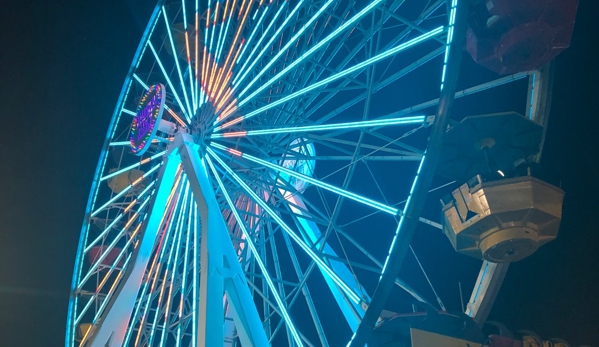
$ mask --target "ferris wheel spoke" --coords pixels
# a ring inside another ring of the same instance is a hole
[[[308,287],[306,285],[302,285],[300,290],[304,297],[317,332],[320,341],[323,347],[328,347],[328,343],[317,311]],[[296,254],[288,235],[282,232],[282,235],[289,253],[296,275],[299,279],[303,278],[304,274],[301,268]]]
[[[153,184],[151,184],[135,199],[128,204],[122,212],[115,216],[112,222],[99,234],[97,238],[88,245],[86,247],[83,252],[86,253],[97,244],[101,241],[105,239],[107,235],[114,227],[124,216],[128,214],[132,207],[136,205],[141,197],[150,190]],[[144,203],[149,199],[145,198]],[[155,193],[153,190],[151,194]]]
[[[167,12],[163,4],[162,8],[162,12],[169,40],[173,53],[173,58],[175,62],[176,67],[179,78],[181,90],[182,90],[186,106],[187,106],[186,110],[192,115],[194,114],[190,105],[189,98],[187,92],[186,84],[184,81],[181,68],[179,63],[178,50],[174,43],[173,36],[171,30],[171,23],[168,19]],[[161,65],[161,63],[158,64]]]
[[[301,239],[270,207],[263,199],[258,196],[248,187],[246,183],[241,180],[237,174],[220,159],[218,155],[209,148],[206,148],[207,152],[223,167],[240,186],[244,191],[250,197],[280,225],[294,240],[319,266],[343,291],[354,303],[359,303],[360,299],[352,289],[338,277],[322,259],[305,243]]]
[[[150,157],[144,159],[137,163],[121,169],[113,172],[107,175],[100,178],[100,182],[110,178],[126,172],[137,168],[155,159],[160,158],[166,153],[166,151],[162,151]]]
[[[225,86],[228,85],[232,70],[236,60],[242,47],[237,47],[241,32],[245,26],[251,6],[254,2],[251,0],[243,0],[239,12],[239,17],[241,17],[241,22],[239,23],[228,53],[221,69],[218,74],[215,85],[219,87],[218,92],[213,95],[214,103],[218,105],[220,97],[221,96]],[[231,8],[231,17],[233,14],[235,9]],[[240,45],[243,46],[244,41],[242,39]],[[247,6],[243,7],[247,2]],[[217,112],[219,108],[217,107]]]
[[[274,284],[264,263],[258,255],[259,254],[251,235],[246,228],[245,221],[240,216],[232,200],[209,157],[205,158],[216,179],[223,195],[226,200],[230,210],[234,216],[245,237],[246,243],[255,256],[254,258],[259,267],[278,306],[281,317],[283,317],[292,336],[296,343],[301,347],[302,343],[296,328],[289,314],[286,309],[285,305],[278,293],[278,291]]]
[[[264,31],[262,33],[254,47],[249,54],[249,55],[238,71],[237,76],[233,79],[232,83],[234,87],[235,87],[242,82],[251,69],[251,68],[259,58],[265,52],[266,48],[261,51],[263,52],[258,54],[258,56],[253,56],[262,45],[263,40],[269,37],[275,35],[270,33],[279,17],[288,6],[288,2],[283,2],[283,4],[279,6],[279,8]],[[268,45],[263,45],[266,47]],[[250,67],[247,65],[250,64]]]
[[[148,41],[148,45],[153,53],[155,60],[158,64],[167,82],[167,83],[177,102],[179,107],[184,115],[188,123],[191,123],[191,119],[189,114],[191,111],[186,109],[183,105],[177,92],[175,87],[170,79],[168,74],[165,69],[151,41]]]
[[[194,85],[194,75],[198,73],[193,71],[195,70],[192,69],[191,56],[192,53],[190,49],[188,24],[186,7],[185,0],[182,0],[181,3],[183,23],[184,36],[185,42],[185,49],[187,64],[190,89],[191,99],[192,103],[193,111],[197,110],[197,104],[196,89]]]
[[[384,80],[373,85],[373,92],[375,93],[401,78],[405,76],[409,73],[423,66],[431,60],[445,52],[445,47],[440,47],[429,53],[388,77]],[[350,99],[328,113],[316,120],[317,123],[323,123],[346,111],[352,106],[365,99],[368,94],[366,90],[358,96]],[[318,103],[311,108],[306,110],[304,114],[304,117],[309,119],[315,113],[328,101],[335,95],[331,93]]]
[[[302,132],[312,132],[336,130],[363,129],[371,127],[380,126],[406,125],[411,124],[422,124],[425,120],[425,116],[413,116],[411,117],[407,117],[391,119],[372,120],[333,124],[324,124],[272,129],[254,130],[250,130],[234,132],[228,132],[213,134],[211,138],[243,137],[248,136],[268,135],[277,134],[284,134]]]
[[[138,208],[136,212],[130,218],[120,232],[115,236],[113,241],[106,247],[98,258],[97,258],[88,271],[87,275],[79,282],[81,286],[87,282],[106,258],[115,247],[116,245],[126,233],[131,225],[136,221],[136,219],[143,210],[147,204],[150,200],[148,196],[142,203]],[[127,242],[126,246],[120,251],[125,253],[127,249],[132,243],[132,241],[137,233],[138,229],[137,228],[135,234],[132,233]],[[107,228],[106,232],[112,230]]]
[[[287,42],[277,53],[274,57],[270,58],[268,63],[263,67],[245,87],[244,89],[239,92],[238,97],[242,97],[247,91],[251,89],[256,82],[270,69],[272,65],[276,63],[281,56],[289,50],[289,49],[304,33],[328,8],[334,1],[332,0],[328,0],[327,2],[319,6],[319,8],[301,27]],[[269,47],[282,31],[285,28],[288,21],[293,16],[302,5],[303,1],[300,1],[289,15],[284,23],[280,26],[278,31],[272,36],[270,41],[264,46]],[[239,84],[243,82],[244,77],[241,77]],[[249,66],[248,72],[253,67]],[[253,62],[256,62],[260,59],[257,59]]]
[[[253,21],[257,17],[259,10],[263,9],[259,19],[254,25],[254,27],[249,36],[247,40],[247,43],[242,49],[239,56],[239,61],[238,59],[235,63],[236,66],[242,60],[247,49],[252,46],[255,35],[258,31],[258,29],[262,27],[262,22],[271,7],[272,2],[270,2],[263,7],[261,6],[257,8],[253,16]]]
[[[318,51],[324,47],[330,42],[348,29],[358,21],[360,20],[380,4],[383,0],[374,0],[367,6],[323,39],[313,46],[306,52],[296,59],[289,65],[251,94],[241,101],[239,103],[240,107],[245,105],[261,92],[272,85],[305,60],[313,56]],[[244,90],[250,89],[247,86]]]
[[[399,210],[365,197],[352,193],[348,191],[315,179],[306,175],[300,174],[293,170],[288,169],[282,166],[274,164],[234,149],[233,149],[216,144],[212,144],[211,147],[218,149],[227,153],[241,157],[260,165],[267,167],[278,172],[282,172],[292,177],[314,185],[355,201],[382,211],[396,216]]]
[[[232,16],[235,9],[235,5],[236,1],[235,0],[231,6],[231,0],[226,0],[225,8],[223,12],[223,16],[221,25],[221,29],[219,33],[219,38],[217,43],[217,47],[215,53],[215,62],[219,62],[221,53],[224,45],[223,39],[226,38],[227,32],[229,28]],[[230,5],[230,10],[228,14],[227,13],[229,9]],[[223,25],[225,26],[223,31]],[[226,21],[226,25],[225,24]]]
[[[443,46],[421,58],[417,60],[384,80],[384,81],[373,86],[373,90],[377,91],[411,71],[427,62],[431,59],[441,54],[445,51],[445,47]],[[382,49],[386,51],[403,40],[411,32],[411,27],[401,32]],[[329,93],[310,110],[306,110],[302,113],[309,117],[333,97],[336,93]],[[441,5],[443,1],[438,1],[423,11],[416,24],[419,24],[426,19]],[[365,91],[362,95],[343,104],[336,110],[343,110],[363,99],[369,94]],[[366,40],[357,45],[340,66],[344,66],[349,60],[349,58],[354,56],[360,48],[366,44]],[[380,19],[381,27],[387,19],[393,18],[386,12],[393,13],[390,11],[383,11],[387,15]],[[335,115],[334,113],[321,118],[324,121]],[[316,96],[314,96],[304,105],[311,105]],[[401,6],[401,3],[392,4],[390,8],[396,8]],[[340,85],[342,86],[351,81],[347,80]],[[437,36],[436,40],[440,40]]]
[[[141,176],[126,187],[119,193],[113,197],[104,204],[95,210],[90,214],[90,217],[93,217],[108,207],[117,200],[127,194],[131,189],[135,187],[151,175],[162,166],[163,162],[153,167]],[[147,186],[142,193],[146,194],[148,190]],[[149,184],[149,188],[155,183],[153,182]]]
[[[428,32],[428,33],[415,38],[397,46],[385,52],[368,59],[363,62],[320,81],[277,100],[268,105],[248,113],[243,116],[234,119],[222,125],[215,128],[216,131],[229,127],[242,121],[250,118],[274,107],[296,98],[325,85],[348,75],[359,71],[381,60],[403,51],[413,46],[423,42],[445,31],[443,27],[438,27],[438,28]]]
[[[122,108],[121,112],[122,111],[124,113],[134,116],[136,115],[136,113],[125,108]]]

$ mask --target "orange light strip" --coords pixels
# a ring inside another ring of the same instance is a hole
[[[137,199],[135,199],[123,210],[123,214],[125,214],[137,203]]]
[[[207,58],[207,49],[208,43],[209,42],[204,42],[203,56],[202,67],[202,77],[200,82],[202,82],[200,84],[204,91],[208,90],[207,89],[207,84],[206,86],[209,61]],[[207,11],[205,33],[205,40],[207,41],[208,35],[209,26],[210,12],[210,8],[208,8]]]
[[[232,137],[241,137],[246,135],[247,133],[247,131],[240,131],[238,132],[233,132],[223,133],[223,138]]]
[[[241,32],[245,25],[245,23],[248,17],[249,11],[251,7],[252,1],[243,0],[242,4],[240,8],[239,15],[238,17],[241,17],[242,12],[245,6],[245,12],[242,20],[238,27],[234,38],[231,45],[224,64],[223,65],[223,69],[232,70],[233,65],[231,59],[233,52],[236,48]],[[222,76],[222,71],[218,78],[217,83],[220,83]],[[240,51],[238,48],[237,55]],[[247,1],[247,8],[245,5]]]
[[[177,116],[175,112],[172,109],[168,108],[167,109],[168,113],[181,125],[183,126],[187,126],[186,125],[179,116]]]
[[[223,112],[218,118],[218,121],[220,121],[226,118],[231,115],[231,114],[237,110],[237,106],[236,103],[231,103],[228,109]],[[235,99],[234,101],[236,102],[237,100]]]
[[[244,155],[239,151],[231,148],[227,148],[226,151],[232,154],[237,156],[241,157]]]
[[[228,87],[226,92],[223,98],[220,102],[217,107],[217,111],[221,111],[220,110],[229,99],[231,97],[233,90],[232,88]],[[227,110],[229,107],[228,105]]]
[[[232,75],[232,69],[235,64],[242,49],[245,43],[245,39],[242,39],[238,49],[236,50],[235,57],[234,57],[232,62],[229,67],[228,70],[226,77],[222,84],[221,91],[219,91],[215,100],[215,103],[218,103],[218,101],[222,92],[222,88],[226,85],[228,85]]]

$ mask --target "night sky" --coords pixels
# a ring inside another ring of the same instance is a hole
[[[63,346],[68,295],[79,233],[92,178],[108,123],[132,57],[154,4],[137,0],[118,1],[9,1],[0,12],[0,346]],[[599,9],[599,2],[581,0],[571,47],[557,58],[551,117],[542,159],[543,173],[551,183],[560,184],[566,193],[562,226],[557,240],[543,247],[531,257],[511,266],[490,318],[504,323],[515,330],[529,328],[545,338],[561,337],[575,346],[584,345],[599,346],[599,202],[599,140],[596,102],[599,98],[599,32],[595,19]]]

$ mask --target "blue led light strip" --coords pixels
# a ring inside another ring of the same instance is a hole
[[[109,174],[101,178],[100,181],[103,181],[110,178],[118,175],[125,172],[136,168],[144,164],[149,163],[149,162],[166,154],[166,150],[161,152],[160,152],[150,157],[149,156],[149,160],[145,159],[141,161],[140,162],[129,166],[122,169]]]
[[[211,148],[207,147],[206,150],[231,176],[245,192],[250,197],[268,213],[270,217],[278,223],[281,228],[287,232],[287,233],[308,255],[340,288],[348,297],[351,300],[356,303],[360,303],[360,299],[356,293],[344,282],[338,277],[335,273],[298,235],[271,209],[269,205],[250,189],[244,181],[229,167],[225,164]]]
[[[191,123],[191,119],[185,108],[182,103],[177,92],[168,75],[158,55],[151,42],[148,42],[148,45],[153,53],[156,60],[166,80],[168,85],[178,104],[185,117],[189,123]]]
[[[299,64],[310,57],[320,49],[330,42],[356,22],[361,19],[373,10],[377,6],[384,0],[373,0],[370,4],[355,15],[332,32],[322,40],[313,46],[290,64],[255,91],[239,103],[240,108],[252,99],[259,93],[272,85]]]
[[[182,89],[187,108],[187,111],[191,114],[193,114],[192,108],[191,108],[188,97],[179,62],[178,54],[172,35],[170,27],[170,23],[167,18],[166,9],[162,5],[162,11],[169,39],[170,44],[173,51],[173,56],[176,66],[180,82],[181,89]]]
[[[278,11],[276,12],[274,17],[269,24],[262,34],[262,35],[250,53],[249,57],[245,61],[235,78],[233,79],[232,83],[235,87],[238,83],[238,78],[242,77],[241,72],[245,71],[247,64],[255,60],[253,56],[256,51],[260,46],[262,42],[269,34],[270,30],[279,16],[286,7],[288,3],[286,0],[280,7]],[[245,76],[245,73],[242,75]]]
[[[181,220],[183,205],[178,212],[176,225],[174,226],[173,237],[173,246],[169,254],[168,259],[166,263],[166,268],[163,276],[162,283],[159,296],[158,297],[157,309],[155,313],[154,319],[151,330],[149,341],[147,345],[152,347],[156,332],[156,326],[160,318],[159,319],[160,308],[164,298],[166,283],[168,279],[169,271],[171,271],[171,267],[173,264],[173,257],[177,251],[180,247],[180,230],[179,226],[181,222]],[[179,196],[177,200],[177,206],[182,199]],[[172,289],[172,284],[168,287]],[[188,183],[186,182],[185,186],[187,187]],[[167,330],[165,326],[163,331]]]
[[[312,24],[333,2],[333,0],[329,0],[323,5],[320,8],[300,29],[287,43],[284,47],[281,48],[275,56],[271,58],[267,65],[258,73],[238,95],[239,98],[244,95],[259,79],[263,74],[267,72],[270,67],[278,60],[280,56],[284,54],[295,41],[303,34],[305,30],[309,28]],[[271,40],[275,38],[274,35]],[[275,35],[278,35],[278,31]],[[298,5],[296,9],[300,6]],[[281,27],[279,30],[283,29]]]
[[[116,235],[114,239],[106,249],[104,250],[102,254],[90,268],[87,275],[80,281],[80,285],[86,282],[90,277],[94,275],[97,268],[101,263],[108,255],[116,245],[117,243],[125,233],[130,225],[128,221],[127,225],[129,224],[126,228],[122,228],[118,235]],[[144,201],[138,208],[134,215],[130,219],[130,221],[137,217],[140,211],[144,209],[146,205],[150,200],[148,196]],[[125,247],[129,246],[129,241],[128,243]]]
[[[136,113],[127,109],[123,108],[122,111],[124,113],[134,116],[136,116]]]
[[[262,50],[255,59],[247,60],[252,63],[245,71],[239,80],[234,84],[236,85],[241,84],[245,79],[248,74],[252,69],[261,59],[266,53],[266,52],[271,50],[271,46],[274,40],[278,37],[282,30],[286,28],[287,24],[296,13],[303,4],[305,0],[300,0],[289,14],[282,23],[278,25],[278,29],[274,34],[270,35],[270,39],[264,46]],[[264,71],[277,60],[280,55],[284,52],[286,48],[282,48],[279,52],[274,58],[269,58],[270,62],[263,70]],[[251,86],[256,80],[263,72],[256,76],[254,80],[248,84],[245,89]],[[327,7],[330,4],[325,4],[323,9]],[[314,16],[311,20],[315,20]],[[303,28],[299,30],[301,32]],[[266,38],[266,35],[262,36]],[[292,41],[295,37],[291,39]]]
[[[180,291],[180,298],[178,314],[179,320],[179,324],[177,330],[177,339],[175,347],[179,347],[181,342],[182,336],[182,324],[184,305],[185,295],[186,291],[187,279],[188,272],[187,271],[187,267],[189,260],[190,247],[191,229],[192,220],[193,220],[192,198],[190,196],[189,211],[187,222],[187,232],[185,244],[185,249],[183,270],[182,283]]]
[[[248,119],[265,111],[275,107],[288,101],[303,95],[313,90],[326,85],[336,80],[356,72],[366,67],[416,45],[432,38],[438,35],[444,31],[444,27],[442,26],[417,37],[391,49],[375,56],[346,70],[340,72],[333,75],[310,86],[306,87],[278,100],[274,101],[263,107],[253,111],[241,117],[235,119],[216,128],[215,131],[217,131],[238,123],[245,119]]]
[[[187,217],[186,212],[188,203],[189,187],[189,183],[190,182],[186,181],[184,197],[183,198],[183,204],[179,214],[179,219],[177,225],[178,230],[177,232],[178,236],[177,245],[175,252],[175,256],[174,261],[172,265],[171,281],[171,285],[169,287],[167,297],[166,307],[164,311],[164,321],[167,325],[169,321],[168,315],[169,316],[171,309],[170,307],[172,302],[172,293],[174,285],[175,280],[175,276],[177,272],[180,251],[182,247],[182,236],[184,227],[183,216]],[[166,332],[168,329],[162,329],[162,333],[159,346],[162,347],[166,341]]]
[[[220,188],[236,220],[238,225],[244,234],[246,243],[255,256],[254,258],[258,265],[277,303],[288,328],[295,341],[298,346],[303,346],[302,341],[290,316],[272,280],[264,263],[261,258],[252,238],[253,236],[249,233],[243,220],[239,215],[237,210],[233,202],[230,197],[209,157],[206,157],[206,160],[217,181]]]
[[[137,184],[138,181],[135,182],[129,185],[118,194],[112,198],[107,202],[103,205],[90,214],[90,217],[93,217],[109,205],[124,195]],[[159,168],[162,164],[164,162],[161,162],[161,163],[155,166],[150,170],[141,177],[146,178]],[[155,182],[154,180],[149,186],[149,187],[153,185]]]
[[[384,126],[415,124],[422,124],[426,118],[425,116],[413,116],[411,117],[393,118],[362,121],[344,123],[315,125],[284,128],[257,130],[252,130],[236,132],[222,133],[212,134],[210,138],[215,139],[221,138],[253,136],[262,135],[266,135],[286,133],[311,132],[333,130],[342,130]]]
[[[160,255],[154,258],[154,262],[148,274],[148,276],[140,297],[145,297],[149,287],[150,278],[152,275],[152,270],[154,270],[154,276],[152,280],[152,284],[150,290],[150,296],[152,295],[159,276],[160,267],[163,263],[163,260],[167,246],[173,246],[168,244],[170,235],[174,237],[173,233],[168,233],[168,230],[165,230],[163,236],[163,242],[160,251]],[[170,224],[170,220],[172,219],[172,215],[168,217],[169,206],[174,203],[175,203],[175,206],[173,212],[177,210],[180,199],[176,198],[176,203],[172,199],[168,202],[163,215],[163,221],[159,224]],[[140,322],[140,328],[144,326],[149,306],[152,300],[146,300],[146,304]],[[178,196],[183,185],[180,181],[171,189],[171,194],[175,194]],[[130,328],[126,336],[123,346],[127,346],[133,330],[133,326],[130,325]],[[134,314],[132,322],[135,322],[142,306],[140,301]],[[138,333],[135,344],[136,347],[143,329],[138,329]],[[165,222],[164,218],[169,218],[169,220]],[[177,191],[179,189],[179,193],[173,193]]]
[[[237,64],[241,61],[243,56],[245,53],[248,46],[250,46],[255,34],[260,27],[263,20],[271,7],[270,6],[270,2],[265,8],[261,16],[257,22],[257,23],[253,25],[254,27],[248,39],[246,44],[244,46],[241,51],[238,60],[234,63]],[[255,17],[259,10],[259,8],[258,8],[254,16]],[[252,18],[253,21],[256,18]]]
[[[306,175],[302,174],[290,169],[269,162],[255,157],[248,154],[233,150],[235,153],[239,153],[241,157],[258,164],[272,169],[276,172],[283,172],[295,178],[312,184],[347,198],[374,208],[392,215],[398,215],[399,211],[398,209],[394,208],[348,191],[323,182]],[[232,155],[227,147],[214,143],[210,146],[224,151]]]

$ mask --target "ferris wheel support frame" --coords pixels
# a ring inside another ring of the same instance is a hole
[[[432,128],[427,147],[422,159],[392,243],[378,284],[360,325],[349,343],[347,347],[360,347],[365,346],[371,333],[390,294],[396,278],[403,263],[425,202],[428,190],[433,178],[441,150],[443,140],[453,104],[466,34],[468,10],[468,2],[464,0],[452,0],[452,5],[450,9],[450,21],[448,29],[447,47],[442,79],[438,110]]]
[[[91,347],[110,347],[122,345],[139,290],[158,235],[169,194],[173,186],[176,172],[181,165],[186,173],[201,217],[200,290],[203,294],[199,298],[197,346],[215,346],[224,342],[224,333],[221,320],[210,318],[224,316],[223,293],[227,296],[242,346],[268,346],[268,340],[247,284],[244,273],[238,260],[204,166],[201,161],[197,147],[189,134],[181,132],[177,134],[165,157],[157,186],[157,196],[149,214],[147,223],[141,235],[140,244],[134,258],[134,265],[127,273],[123,282],[119,287],[107,307],[107,312],[104,319],[95,331],[90,331],[82,343],[86,343]]]
[[[200,291],[198,319],[198,346],[216,346],[222,344],[224,340],[223,322],[212,317],[224,317],[224,308],[222,303],[223,293],[226,295],[242,346],[268,346],[268,340],[248,286],[245,276],[230,238],[205,167],[202,163],[197,146],[189,134],[179,132],[175,137],[173,145],[179,153],[183,168],[186,173],[197,204],[201,222],[200,263]]]

